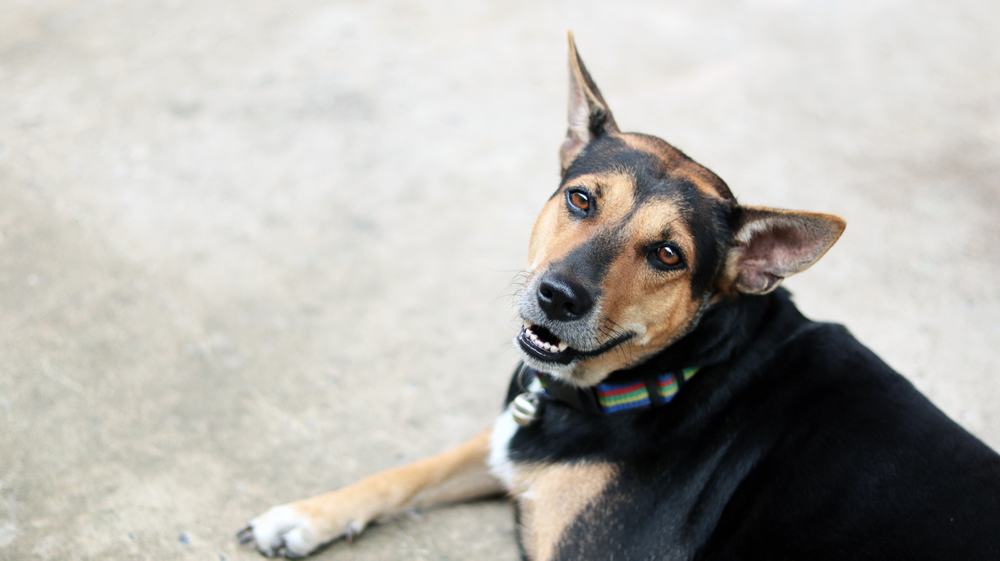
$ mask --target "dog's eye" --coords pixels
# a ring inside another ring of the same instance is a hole
[[[656,246],[650,253],[650,262],[656,267],[663,270],[674,270],[684,267],[684,260],[679,248],[669,243]]]
[[[569,189],[566,196],[567,204],[571,212],[581,217],[589,215],[593,206],[590,196],[584,191],[580,189]]]

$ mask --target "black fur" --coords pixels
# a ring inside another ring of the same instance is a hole
[[[654,181],[665,176],[662,166],[655,156],[631,148],[616,137],[604,135],[597,138],[588,143],[579,156],[572,162],[563,175],[562,181],[563,185],[572,183],[575,178],[585,174],[600,174],[618,170],[634,173],[637,178],[643,178],[648,181]],[[650,184],[645,181],[639,186],[640,190]]]
[[[609,461],[620,467],[619,475],[563,535],[555,559],[830,560],[858,559],[885,560],[921,559],[1000,560],[1000,456],[951,420],[840,325],[811,322],[799,313],[786,290],[726,301],[709,310],[695,330],[638,369],[667,371],[690,365],[704,366],[668,406],[607,416],[588,415],[553,402],[543,408],[541,421],[516,433],[509,445],[511,460],[534,463]]]
[[[619,251],[620,240],[615,229],[607,229],[598,233],[586,242],[579,245],[571,251],[558,263],[554,263],[551,269],[553,273],[571,274],[574,278],[585,283],[595,301],[600,295],[600,285],[613,259]]]

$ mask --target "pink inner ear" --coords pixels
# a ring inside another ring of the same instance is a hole
[[[817,260],[836,240],[843,229],[843,222],[833,216],[772,209],[746,208],[746,220],[736,236],[743,250],[738,262],[737,287],[744,292],[761,294],[770,291],[784,278],[804,270]]]
[[[753,268],[763,273],[784,277],[799,271],[812,262],[823,248],[824,240],[821,234],[795,222],[780,223],[775,221],[768,224],[762,229],[754,233],[746,247],[742,261],[745,268]]]

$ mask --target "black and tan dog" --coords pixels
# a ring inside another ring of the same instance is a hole
[[[952,421],[841,326],[812,322],[800,314],[779,282],[815,263],[836,241],[846,225],[836,216],[740,205],[720,178],[659,138],[621,131],[570,40],[569,133],[561,149],[562,181],[539,215],[530,242],[528,280],[518,308],[525,324],[515,341],[525,357],[512,382],[508,405],[492,427],[464,445],[429,459],[374,475],[346,488],[273,508],[253,519],[239,537],[269,555],[302,556],[340,537],[352,538],[371,522],[410,508],[509,492],[515,498],[522,555],[531,560],[763,559],[780,560],[908,559],[1000,560],[1000,456]]]

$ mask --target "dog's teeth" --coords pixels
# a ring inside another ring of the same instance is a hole
[[[542,340],[531,328],[533,325],[525,321],[523,331],[525,336],[533,345],[542,350],[554,354],[558,353],[568,348],[567,344],[560,342],[557,344]]]

